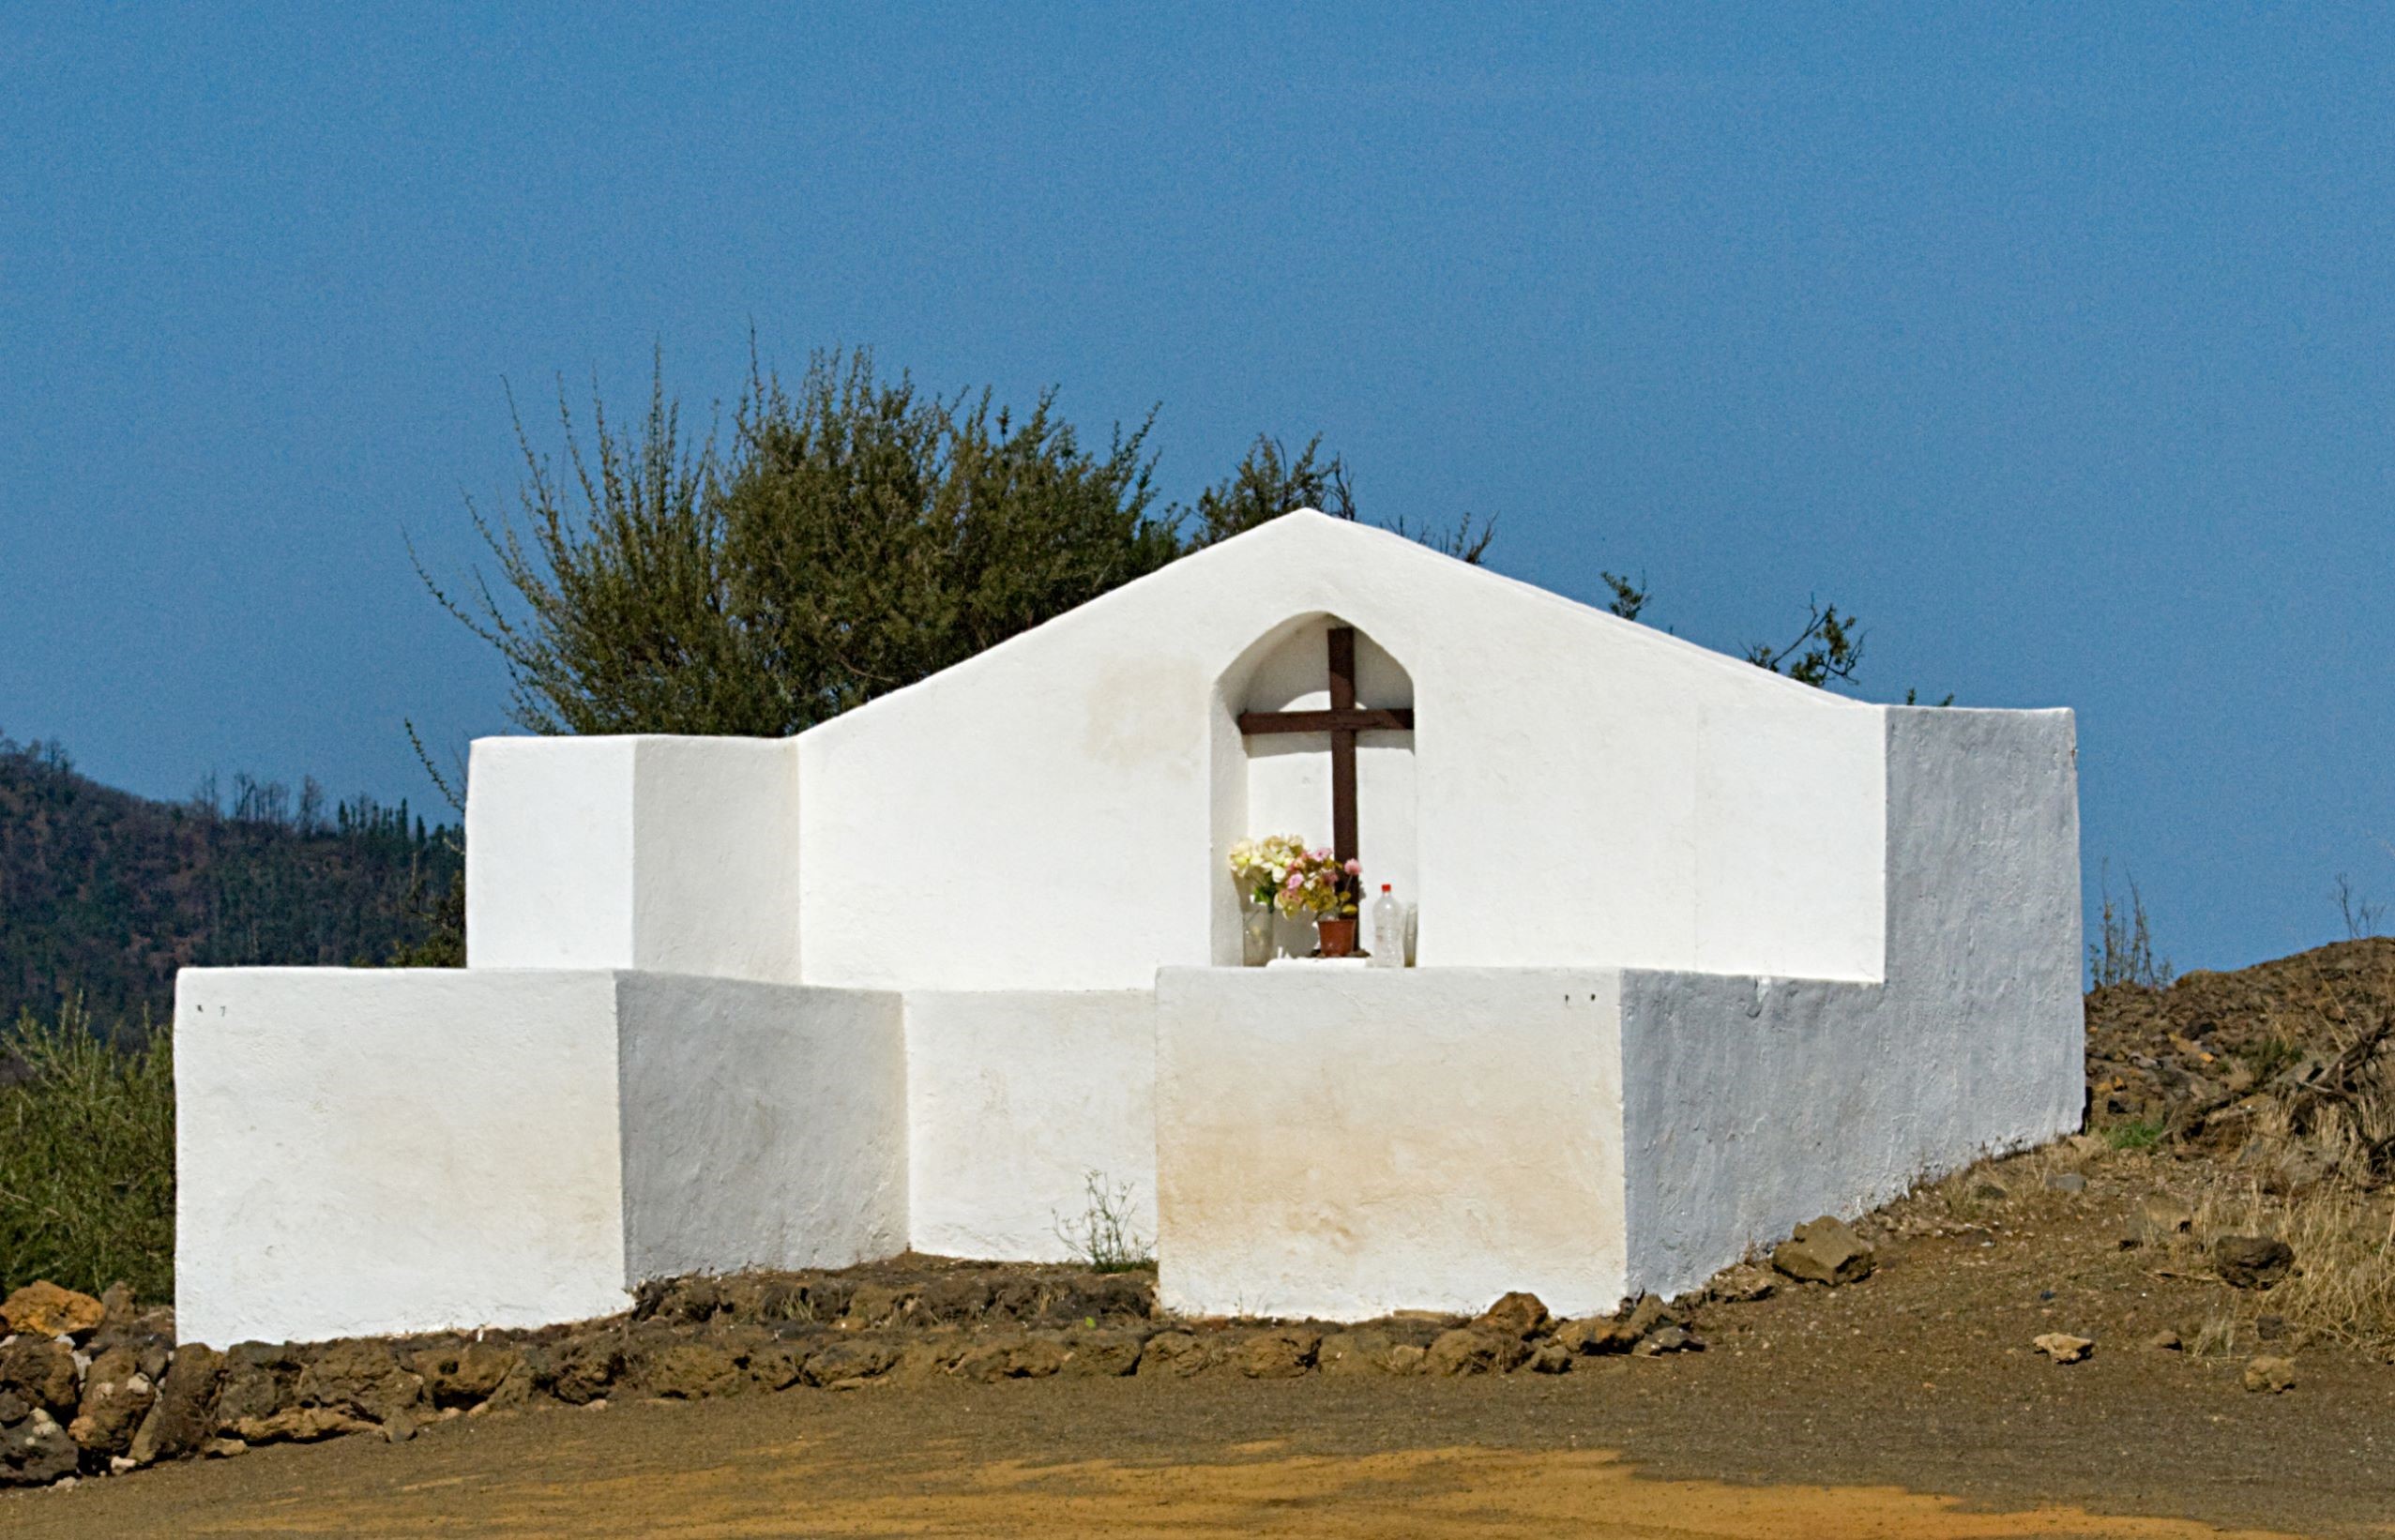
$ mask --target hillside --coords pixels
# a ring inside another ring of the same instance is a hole
[[[162,803],[100,785],[79,774],[60,746],[0,739],[0,1022],[13,1021],[23,1008],[46,1014],[75,991],[100,1023],[166,1019],[175,970],[185,965],[330,964],[388,960],[396,948],[419,946],[436,932],[442,904],[462,869],[458,832],[362,798],[329,808],[311,781],[296,798],[281,785],[236,778],[229,806],[211,786],[187,804]]]

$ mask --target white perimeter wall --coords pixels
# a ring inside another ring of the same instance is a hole
[[[794,740],[617,736],[480,739],[472,746],[467,814],[468,958],[474,968],[620,968],[794,983],[798,981],[798,880],[796,752]]]
[[[719,979],[603,971],[184,970],[177,981],[177,1328],[184,1338],[215,1344],[541,1324],[610,1314],[629,1306],[629,1287],[649,1276],[763,1267],[840,1266],[898,1253],[907,1245],[905,1062],[899,998]]]
[[[177,1096],[176,1325],[181,1337],[223,1347],[243,1339],[298,1340],[482,1325],[534,1325],[601,1315],[626,1307],[614,978],[605,973],[477,974],[455,970],[183,970],[177,980],[174,1052]]]
[[[2071,713],[1889,708],[1890,976],[1884,986],[1643,973],[1625,975],[1622,1033],[1632,1290],[1676,1293],[1824,1211],[1849,1217],[1898,1196],[1921,1178],[2077,1128],[2084,1101],[2075,734]]]
[[[890,994],[795,988],[730,980],[627,973],[619,977],[626,1269],[630,1281],[702,1271],[843,1266],[896,1254],[907,1246],[906,1068],[899,997]]]
[[[1560,1314],[1612,1310],[1623,1294],[1626,1261],[1618,974],[1607,971],[1350,970],[1298,968],[1168,970],[1159,975],[1156,1126],[1160,1177],[1160,1292],[1166,1307],[1186,1312],[1361,1320],[1405,1308],[1478,1312],[1508,1289],[1529,1289]]]
[[[1110,1189],[1129,1188],[1129,1219],[1142,1237],[1156,1238],[1155,994],[1142,991],[910,992],[904,997],[909,1118],[912,1245],[933,1254],[996,1260],[1062,1261],[1074,1254],[1056,1227],[1086,1215],[1086,1178],[1096,1171]]]

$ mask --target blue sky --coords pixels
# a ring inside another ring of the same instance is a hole
[[[1259,431],[1327,435],[1372,516],[1498,515],[1498,568],[1591,599],[1603,566],[1646,575],[1658,622],[1722,648],[1794,630],[1814,595],[1867,620],[1866,696],[2078,708],[2086,868],[2140,882],[2163,947],[2183,965],[2232,966],[2342,934],[2332,879],[2395,899],[2395,718],[2386,708],[2395,415],[2395,25],[2358,12],[2169,8],[1508,10],[1376,6],[1128,11],[1113,8],[9,8],[0,37],[0,732],[64,739],[87,773],[159,796],[236,770],[429,801],[401,723],[413,717],[445,750],[504,725],[501,672],[417,587],[404,538],[449,573],[473,559],[462,496],[503,501],[516,478],[504,382],[544,421],[557,379],[630,405],[655,349],[695,411],[737,393],[752,325],[767,359],[795,370],[814,346],[862,342],[936,386],[989,384],[1017,401],[1052,384],[1086,430],[1161,408],[1154,438],[1166,495],[1190,498]]]

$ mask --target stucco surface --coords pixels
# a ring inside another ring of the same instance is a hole
[[[1263,970],[1166,970],[1159,976],[1157,1117],[1160,1299],[1173,1310],[1360,1320],[1405,1307],[1476,1312],[1508,1289],[1530,1289],[1561,1312],[1612,1309],[1625,1281],[1624,1184],[1620,1137],[1619,975],[1605,970],[1345,970],[1296,968]]]
[[[912,1233],[914,1247],[936,1254],[998,1260],[1061,1261],[1074,1254],[1057,1225],[1084,1219],[1087,1177],[1096,1172],[1110,1192],[1128,1187],[1129,1223],[1147,1240],[1156,1237],[1155,994],[1144,989],[1116,991],[909,992],[905,998]]]
[[[907,1246],[906,1068],[898,996],[657,974],[626,974],[618,976],[625,1270],[629,1282],[691,1272],[847,1265],[895,1254]]]
[[[635,969],[795,983],[798,981],[797,756],[794,741],[629,735],[589,738],[485,738],[473,744],[467,811],[468,958],[472,967]]]
[[[1411,759],[1420,961],[1426,966],[1644,966],[1878,979],[1885,962],[1883,717],[1879,708],[1835,697],[1357,524],[1300,513],[1186,559],[926,680],[813,729],[798,738],[802,979],[818,985],[918,989],[1112,989],[1147,987],[1157,966],[1204,965],[1235,942],[1222,862],[1233,838],[1252,832],[1249,756],[1234,720],[1273,644],[1321,617],[1338,617],[1410,678],[1417,721]],[[1546,868],[1573,875],[1522,903],[1521,861],[1532,850]],[[1267,767],[1256,811],[1288,817]],[[1327,805],[1300,834],[1327,842]]]
[[[454,1327],[530,1325],[602,1315],[625,1306],[614,976],[604,973],[219,969],[184,971],[178,977],[175,1025],[177,1122],[176,1326],[187,1341],[300,1340]]]
[[[1824,1211],[1849,1216],[1898,1195],[1921,1177],[2064,1134],[2079,1125],[2084,1094],[2074,726],[2070,713],[1888,708],[1890,974],[1885,986],[1635,971],[1624,976],[1622,1023],[1631,1288],[1670,1294]]]
[[[467,953],[470,967],[575,969],[627,967],[633,964],[633,883],[636,737],[577,739],[498,737],[475,740],[471,747],[466,814]]]

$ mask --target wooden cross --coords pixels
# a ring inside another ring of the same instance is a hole
[[[1412,709],[1359,709],[1355,702],[1355,629],[1344,626],[1331,627],[1327,632],[1329,711],[1242,712],[1237,720],[1242,734],[1252,735],[1328,732],[1331,743],[1334,849],[1340,860],[1357,859],[1357,733],[1365,730],[1412,731],[1415,723]]]

